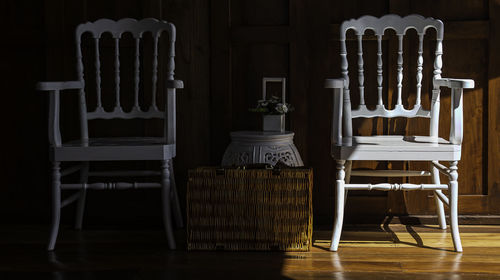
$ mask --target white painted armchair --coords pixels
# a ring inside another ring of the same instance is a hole
[[[164,224],[169,248],[176,249],[171,220],[172,212],[177,225],[182,227],[183,223],[175,183],[172,162],[176,152],[176,89],[183,89],[183,82],[174,78],[176,29],[172,23],[151,18],[139,20],[127,18],[117,21],[103,19],[78,25],[76,29],[76,69],[78,80],[61,82],[41,82],[37,84],[37,89],[48,93],[50,98],[49,119],[49,129],[50,159],[52,163],[52,219],[49,239],[48,250],[54,250],[58,233],[62,207],[77,202],[77,208],[75,228],[81,229],[87,190],[161,188],[162,194]],[[102,138],[89,137],[89,121],[98,119],[160,119],[164,121],[163,137],[112,137]],[[60,94],[75,94],[79,101],[79,113],[80,139],[76,141],[63,142],[59,125],[60,117]],[[160,163],[157,170],[89,171],[89,161],[156,161]],[[123,71],[119,64],[125,55],[120,55],[120,44],[122,37],[126,32],[130,34],[134,43],[130,48],[134,49],[132,57],[128,57],[133,63],[133,71]],[[112,70],[106,75],[100,71],[104,53],[101,38],[106,34],[110,34],[112,38]],[[122,83],[126,78],[124,72],[132,73],[132,77],[128,77],[133,84],[133,106],[125,109],[121,103]],[[84,71],[84,44],[82,40],[84,34],[89,34],[93,52],[88,52],[94,67]],[[143,83],[149,83],[151,90],[151,103],[147,110],[142,110],[139,101],[143,99]],[[142,37],[149,32],[152,38],[150,61],[145,59],[144,52],[147,48]],[[164,111],[161,105],[157,105],[159,82],[164,84],[165,99]],[[80,172],[80,181],[75,183],[61,182],[61,177],[75,173]],[[92,88],[96,96],[96,107],[88,109],[88,91]],[[114,101],[113,111],[105,110],[103,95]],[[165,57],[165,78],[160,80],[159,59]],[[103,78],[111,77],[112,90],[101,87]],[[139,182],[129,177],[159,177],[157,182],[139,179]],[[89,182],[89,177],[110,178],[105,181]],[[160,47],[160,38],[163,34],[167,36],[166,46]],[[77,164],[61,170],[61,163],[73,162]],[[72,191],[75,193],[62,198],[61,190]],[[140,72],[146,67],[151,68],[150,75]],[[165,56],[159,56],[162,49],[168,50]]]
[[[348,190],[378,190],[391,191],[434,190],[440,227],[446,229],[446,224],[443,203],[449,206],[451,231],[455,250],[461,253],[462,247],[459,233],[457,212],[458,194],[458,171],[457,164],[460,159],[463,130],[462,99],[463,89],[474,88],[474,80],[441,78],[442,60],[442,45],[444,28],[442,21],[417,15],[402,17],[395,15],[387,15],[380,18],[365,16],[343,22],[340,28],[340,50],[342,79],[325,79],[325,87],[333,90],[333,119],[331,133],[331,155],[336,161],[337,170],[335,218],[330,251],[337,251],[342,229],[345,199]],[[398,117],[413,118],[417,117],[430,119],[430,136],[399,136],[395,135],[353,136],[352,129],[352,118],[373,118],[375,117],[389,118]],[[382,36],[387,29],[393,29],[398,39],[397,66],[397,101],[394,109],[389,109],[384,105],[383,98]],[[404,107],[402,101],[403,75],[403,39],[408,29],[415,29],[419,38],[416,79],[416,102],[411,110]],[[368,29],[374,31],[377,42],[377,103],[374,110],[368,109],[365,103],[364,85],[363,36]],[[423,60],[423,39],[428,28],[436,29],[436,45],[434,62],[432,99],[430,111],[421,107],[421,99]],[[346,34],[349,29],[354,30],[357,40],[357,58],[360,105],[356,109],[351,108],[346,41]],[[351,170],[352,162],[357,160],[404,161],[427,161],[431,162],[429,171],[385,170]],[[349,182],[351,176],[372,176],[393,177],[428,176],[432,174],[433,184],[393,184],[389,183],[373,184],[358,184]],[[447,87],[451,89],[451,125],[449,140],[438,137],[438,131],[440,104],[440,87]],[[438,172],[445,174],[449,179],[449,184],[441,184]],[[449,196],[444,195],[442,190],[449,190]],[[449,161],[448,167],[439,161]]]

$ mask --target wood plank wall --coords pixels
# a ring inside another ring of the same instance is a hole
[[[5,175],[0,193],[0,217],[11,221],[48,222],[48,168],[46,130],[46,97],[32,89],[37,80],[75,79],[73,31],[78,23],[105,17],[113,19],[155,17],[174,22],[178,29],[176,66],[176,78],[184,80],[186,87],[178,96],[178,156],[174,163],[183,198],[188,168],[219,163],[229,140],[229,131],[260,128],[260,118],[247,111],[260,96],[260,79],[264,76],[284,76],[288,78],[289,100],[297,108],[287,119],[288,128],[296,133],[295,142],[306,165],[315,169],[314,204],[315,223],[329,225],[333,216],[334,163],[328,154],[332,96],[322,88],[323,78],[340,77],[338,33],[339,24],[344,20],[367,14],[379,16],[389,13],[404,15],[415,13],[442,19],[445,24],[444,59],[443,76],[474,78],[477,88],[465,94],[465,135],[462,160],[459,165],[460,213],[477,217],[472,222],[500,221],[483,217],[500,214],[500,116],[497,109],[500,105],[500,56],[497,51],[500,47],[500,0],[423,1],[407,0],[308,1],[304,0],[120,0],[109,1],[87,0],[48,0],[34,4],[29,0],[5,0],[0,4],[4,29],[8,32],[1,45],[5,63],[2,69],[2,87],[7,104],[15,104],[23,106],[5,106],[4,129],[10,137],[2,137],[5,149],[2,155]],[[433,198],[427,193],[352,192],[348,199],[346,222],[382,222],[387,214],[420,216],[434,213]],[[92,194],[89,198],[89,222],[103,223],[139,221],[161,223],[158,193],[153,192],[135,192]],[[429,124],[424,120],[376,120],[356,120],[355,131],[360,134],[385,133],[427,133]],[[119,133],[127,129],[153,134],[162,128],[159,124],[136,122],[131,129],[116,123],[111,133]],[[416,68],[415,38],[405,41],[405,74]],[[356,166],[370,168],[427,168],[423,164],[390,162],[386,163],[365,162]],[[442,136],[447,137],[449,126],[449,93],[442,94]],[[62,125],[68,138],[76,137],[78,130],[72,124],[77,118],[67,109]],[[426,76],[431,73],[433,43],[429,40],[425,46],[424,68]],[[395,82],[394,78],[384,79],[384,98],[393,104],[395,99],[391,87]],[[372,42],[367,41],[365,63],[374,65],[375,59]],[[412,86],[405,85],[404,104],[412,104],[416,96]],[[384,43],[384,53],[395,49],[394,41],[388,38]],[[366,81],[367,101],[372,99],[368,87],[376,84],[373,76]],[[393,71],[388,67],[396,58],[384,56],[384,70]],[[97,124],[95,132],[106,132],[107,128]],[[73,100],[63,100],[64,107],[71,108]],[[428,107],[429,95],[423,94],[423,104]],[[424,75],[423,89],[431,89]],[[20,113],[17,107],[22,107],[28,112]],[[412,82],[416,78],[409,76],[407,81]],[[64,218],[71,220],[72,212]],[[350,69],[356,71],[355,62]]]

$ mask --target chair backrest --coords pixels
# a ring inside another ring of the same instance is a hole
[[[424,36],[427,29],[432,28],[436,29],[436,47],[435,52],[433,78],[440,78],[442,65],[442,44],[444,28],[442,21],[431,18],[427,18],[417,15],[410,15],[405,17],[401,17],[397,15],[387,15],[380,18],[369,16],[364,16],[357,19],[353,19],[343,22],[340,28],[340,40],[341,70],[343,77],[346,81],[343,95],[344,101],[344,114],[347,119],[345,123],[348,129],[347,134],[352,135],[351,118],[366,117],[364,118],[381,117],[389,118],[396,117],[405,117],[409,118],[418,117],[431,118],[431,112],[422,108],[421,103],[421,93],[422,81]],[[390,110],[384,105],[383,98],[383,82],[384,78],[383,67],[382,37],[387,29],[394,29],[398,40],[396,72],[397,70],[397,99],[394,109]],[[418,44],[416,78],[416,100],[413,109],[409,110],[405,108],[402,102],[403,76],[403,39],[408,29],[415,29],[418,36]],[[375,110],[369,110],[365,103],[364,81],[363,38],[366,30],[373,30],[376,37],[377,45],[377,92],[378,96]],[[358,77],[360,104],[358,108],[351,109],[350,98],[347,52],[346,45],[346,34],[349,29],[354,30],[357,38],[357,55]]]
[[[78,25],[76,29],[77,73],[79,81],[92,80],[84,75],[95,74],[96,107],[91,110],[86,108],[85,90],[81,91],[80,109],[83,138],[87,138],[87,121],[95,119],[150,119],[154,118],[165,119],[165,113],[157,107],[159,44],[162,33],[166,31],[168,38],[168,52],[166,62],[166,79],[174,81],[175,57],[175,46],[176,31],[174,25],[165,21],[149,18],[139,20],[127,18],[116,21],[107,19],[101,19],[94,22],[89,22]],[[134,103],[131,110],[124,110],[120,102],[121,85],[120,62],[120,41],[124,33],[131,33],[134,42],[133,73],[133,83]],[[100,41],[105,33],[111,34],[113,42],[113,72],[111,76],[113,77],[115,105],[112,111],[106,111],[103,106],[102,99],[103,92],[102,87],[102,75],[101,71],[102,49]],[[147,111],[142,110],[139,104],[141,88],[141,69],[151,66],[151,103]],[[95,71],[88,70],[84,72],[83,47],[89,45],[82,42],[84,33],[90,33],[94,57],[92,57]],[[152,40],[151,53],[152,59],[151,64],[143,63],[146,46],[143,39],[144,33],[151,33]],[[95,85],[86,85],[86,89]]]

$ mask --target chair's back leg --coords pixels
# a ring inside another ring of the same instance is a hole
[[[75,229],[80,230],[81,230],[82,226],[83,219],[85,207],[87,189],[83,189],[81,190],[80,191],[80,196],[77,203],[75,217]],[[80,171],[80,183],[88,183],[89,162],[85,162],[84,165]]]
[[[344,212],[345,190],[344,186],[345,182],[344,180],[345,178],[345,160],[337,160],[336,162],[337,172],[336,189],[335,218],[331,244],[330,251],[337,251],[340,239],[342,229]]]
[[[450,164],[450,172],[449,176],[450,182],[449,190],[450,196],[450,224],[451,230],[455,251],[462,252],[462,248],[461,241],[459,233],[458,220],[458,181],[457,183],[458,176],[458,172],[457,161],[451,161]]]
[[[169,165],[169,161],[164,160],[161,167],[162,187],[162,198],[163,216],[164,224],[166,232],[168,245],[169,249],[174,250],[176,249],[176,245],[172,227],[171,206],[171,189]]]
[[[51,194],[52,198],[51,206],[51,222],[48,249],[50,251],[54,250],[59,228],[61,212],[61,183],[60,162],[53,162],[52,171],[52,182],[51,186],[52,190]]]
[[[172,160],[171,158],[169,167],[170,173],[171,195],[171,200],[173,204],[174,219],[177,227],[181,227],[182,229],[183,225],[184,227],[182,214],[179,200],[177,191],[173,165],[173,158]]]
[[[441,229],[446,229],[447,225],[446,226],[446,221],[444,209],[444,205],[443,203],[436,194],[434,194],[434,197],[436,205],[436,210],[438,218],[438,223]],[[432,178],[433,184],[440,184],[439,170],[431,163]],[[441,193],[443,192],[440,190],[434,190],[434,193]]]
[[[349,184],[350,182],[352,166],[352,161],[346,161],[345,166],[345,183]],[[347,201],[348,190],[345,190],[344,195],[344,209]]]

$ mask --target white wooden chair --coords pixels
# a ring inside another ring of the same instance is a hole
[[[78,25],[76,35],[77,80],[60,82],[39,82],[36,89],[48,92],[50,97],[49,120],[49,128],[50,158],[52,162],[52,218],[48,250],[54,249],[58,233],[62,208],[71,203],[77,202],[76,220],[75,227],[81,229],[87,189],[103,190],[108,189],[117,189],[162,188],[162,196],[164,224],[169,248],[176,249],[171,220],[172,212],[177,225],[181,227],[183,223],[174,178],[172,160],[176,153],[176,89],[183,88],[183,82],[174,78],[174,65],[176,29],[172,23],[150,18],[138,21],[128,18],[117,21],[103,19]],[[163,137],[103,138],[89,138],[88,121],[96,119],[164,119]],[[135,43],[134,60],[133,79],[134,104],[131,110],[123,109],[120,103],[120,41],[124,33],[130,33]],[[63,143],[60,131],[60,93],[78,95],[79,110],[80,140]],[[156,171],[137,171],[89,172],[89,161],[145,161],[156,160],[161,162],[161,167]],[[101,86],[101,69],[100,40],[105,33],[111,34],[113,43],[113,70],[110,74],[113,78],[114,91],[106,93]],[[163,34],[168,36],[166,71],[166,78],[159,81],[165,83],[166,92],[164,112],[157,105],[157,91],[159,79],[158,60],[160,48],[160,38]],[[95,72],[95,83],[86,84],[84,74],[84,60],[82,54],[83,44],[82,39],[85,32],[90,34],[95,57],[90,57],[94,61],[95,71],[85,71],[86,76],[90,72]],[[147,111],[141,110],[139,102],[141,83],[146,80],[140,78],[141,67],[152,67],[152,76],[150,80],[152,91],[151,105]],[[93,176],[126,178],[124,177],[161,176],[160,182],[137,182],[130,180],[95,183],[89,183],[88,177]],[[152,42],[151,47],[152,61],[147,65],[141,57],[141,48],[146,51],[146,46],[143,42],[143,33],[151,32]],[[114,95],[115,105],[113,111],[107,111],[103,108],[102,95],[107,94]],[[88,90],[90,86],[95,87],[96,97],[96,107],[91,110],[87,109]],[[80,183],[61,183],[61,177],[80,171]],[[61,171],[61,162],[79,162],[81,163]],[[61,198],[61,190],[71,190],[77,192],[64,199]]]
[[[380,18],[365,16],[343,22],[340,28],[340,47],[342,79],[325,79],[325,87],[333,90],[333,116],[331,140],[331,155],[335,159],[337,168],[335,220],[330,251],[337,251],[342,229],[345,199],[348,190],[405,190],[434,190],[440,227],[445,230],[446,224],[443,203],[449,206],[451,230],[455,250],[460,253],[462,249],[459,233],[457,214],[458,186],[458,171],[457,164],[460,159],[463,130],[462,101],[463,88],[474,88],[474,80],[441,78],[442,60],[442,45],[444,28],[442,21],[417,15],[402,17],[395,15],[387,15]],[[402,117],[411,118],[418,117],[430,119],[430,136],[397,136],[393,135],[353,136],[352,129],[352,118],[366,118],[381,117],[385,118]],[[382,36],[387,29],[394,29],[398,40],[397,66],[397,102],[394,109],[390,110],[384,106],[383,99]],[[412,110],[405,109],[402,102],[403,64],[403,38],[408,29],[416,29],[419,40],[416,76],[416,102]],[[377,86],[378,101],[374,110],[368,109],[365,103],[364,93],[363,36],[368,29],[374,30],[377,41]],[[421,96],[423,60],[423,42],[425,31],[430,28],[436,29],[436,45],[434,62],[432,99],[430,111],[421,107]],[[431,161],[430,171],[401,171],[393,170],[351,171],[351,163],[356,160],[405,161]],[[346,34],[349,29],[354,29],[357,39],[357,56],[360,105],[355,109],[351,109],[346,42]],[[401,177],[432,174],[433,184],[362,184],[350,183],[350,176],[368,176]],[[451,87],[451,123],[449,140],[438,138],[438,131],[440,104],[440,87]],[[449,184],[440,184],[439,171],[449,177]],[[449,190],[449,197],[445,196],[441,190]],[[450,161],[448,167],[438,161]]]

